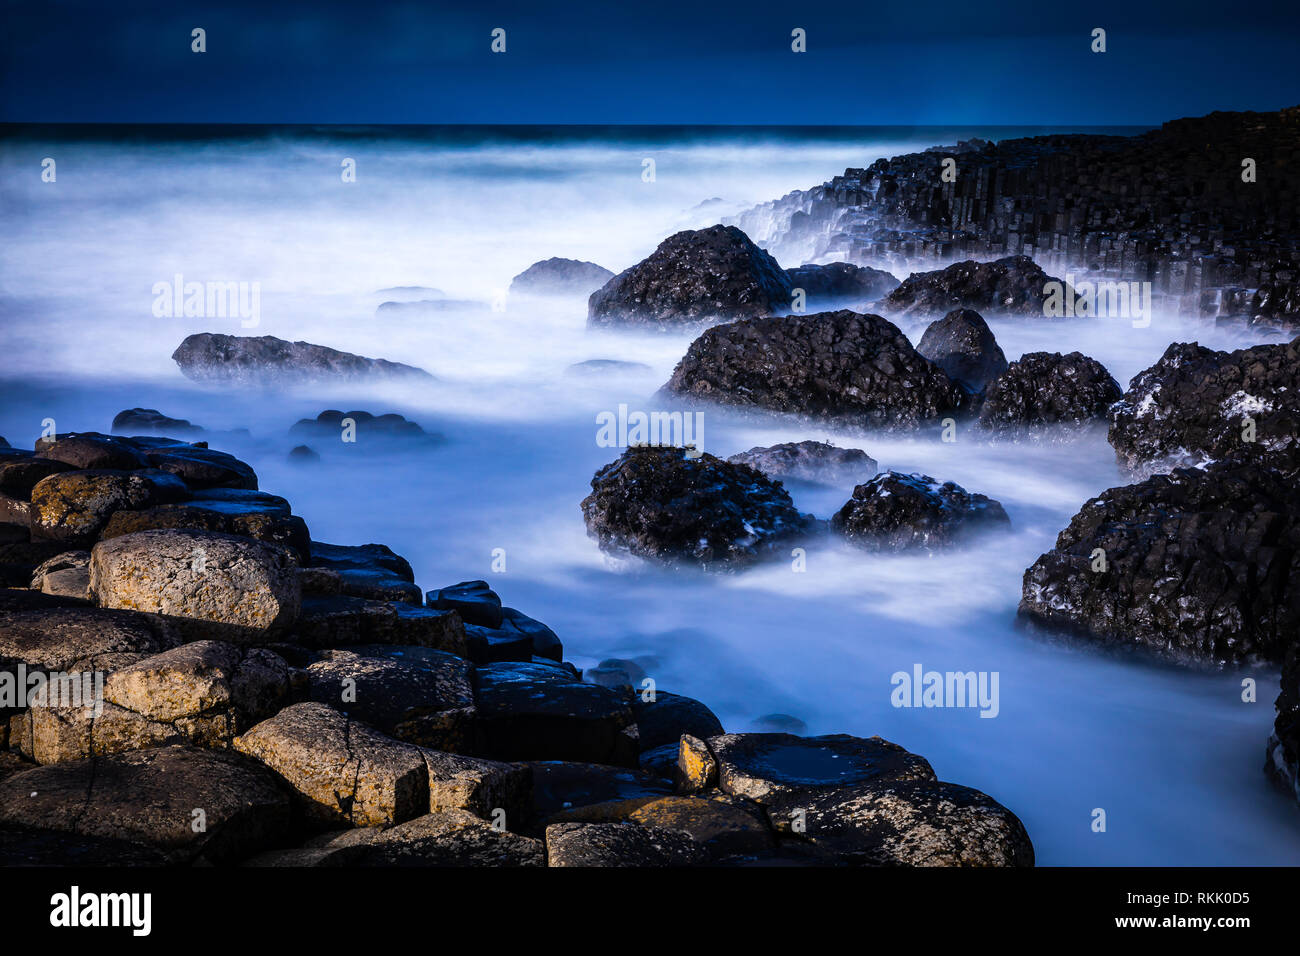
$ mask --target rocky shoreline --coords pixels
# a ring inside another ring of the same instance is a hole
[[[0,479],[11,520],[4,526],[8,585],[25,570],[32,586],[0,589],[0,670],[46,689],[41,697],[0,699],[0,864],[321,866],[1033,865],[1033,846],[1017,816],[980,791],[939,781],[926,760],[880,738],[726,732],[705,704],[649,686],[584,681],[550,628],[508,606],[481,580],[421,592],[406,561],[379,543],[351,546],[315,542],[284,499],[262,491],[250,466],[200,443],[88,433],[54,436],[31,451],[0,447]],[[91,675],[98,691],[82,701],[63,693]]]

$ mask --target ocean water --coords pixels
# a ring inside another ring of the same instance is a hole
[[[1013,530],[936,557],[866,555],[828,538],[808,543],[804,572],[784,558],[737,575],[674,573],[605,557],[586,535],[579,508],[593,473],[619,452],[598,446],[596,416],[624,405],[646,411],[691,338],[587,332],[584,297],[528,298],[507,294],[511,277],[541,258],[591,259],[617,272],[640,260],[673,231],[702,226],[878,158],[973,136],[1025,135],[1013,130],[399,130],[76,131],[24,128],[0,137],[0,201],[7,239],[0,253],[0,436],[28,446],[52,418],[58,430],[107,430],[119,409],[148,406],[212,429],[211,443],[253,463],[264,489],[287,496],[320,541],[388,544],[410,559],[425,589],[482,576],[511,604],[552,626],[579,667],[613,657],[636,660],[662,689],[702,698],[731,730],[756,729],[767,714],[790,715],[815,733],[879,734],[929,758],[941,778],[984,789],[1022,817],[1043,864],[1275,864],[1300,862],[1300,815],[1260,772],[1278,684],[1271,670],[1200,674],[1100,655],[1088,647],[1034,638],[1013,626],[1022,574],[1087,498],[1123,481],[1102,434],[1067,445],[999,445],[853,433],[785,420],[755,421],[707,410],[703,448],[723,456],[760,444],[816,437],[867,450],[884,468],[923,471],[1001,500]],[[299,339],[421,366],[438,377],[432,383],[280,390],[195,385],[180,374],[169,354],[197,330]],[[1180,339],[1236,348],[1266,339],[1157,315],[1148,329],[1100,319],[1052,326],[991,322],[1009,359],[1037,349],[1080,350],[1104,362],[1122,384]],[[290,425],[327,408],[401,412],[447,440],[419,450],[311,441],[324,460],[313,468],[289,465]],[[925,670],[998,672],[1000,710],[894,708],[891,675],[921,665]],[[186,281],[258,283],[261,307],[254,326],[235,318],[156,316],[154,287],[179,275]],[[790,486],[797,506],[826,518],[848,498],[851,487]],[[579,378],[564,374],[568,365],[596,357],[641,362],[649,371]],[[457,301],[423,312],[376,312],[383,300],[439,297]],[[1258,681],[1258,701],[1242,702],[1242,678]],[[356,182],[341,181],[343,160],[355,160]],[[1092,831],[1094,809],[1106,810],[1106,832]],[[55,160],[55,182],[41,181],[44,158]]]

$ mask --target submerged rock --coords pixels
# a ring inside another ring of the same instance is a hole
[[[754,563],[783,541],[808,530],[810,519],[796,510],[783,487],[749,466],[731,464],[706,453],[692,459],[680,448],[634,447],[592,477],[592,493],[580,503],[588,532],[607,553],[636,555],[670,564],[696,565],[706,569],[727,569]]]
[[[187,337],[172,355],[185,376],[197,381],[244,384],[282,384],[318,380],[350,381],[372,379],[432,380],[432,376],[421,369],[381,359],[373,359],[306,342],[291,342],[270,336],[248,337],[209,333],[197,333]]]
[[[706,229],[681,231],[663,241],[649,257],[613,278],[588,298],[588,327],[593,328],[635,328],[662,331],[698,325],[711,320],[727,320],[770,315],[789,307],[792,287],[788,276],[778,263],[736,227],[717,225]]]
[[[651,372],[652,368],[644,363],[609,359],[591,359],[568,366],[565,371],[565,376],[584,377],[589,377],[620,374],[642,374]]]
[[[887,471],[856,487],[851,498],[831,519],[831,528],[858,546],[878,551],[927,550],[950,546],[977,532],[1009,527],[1010,522],[1001,503],[981,494],[970,493],[953,482],[940,483],[929,476]]]
[[[1099,362],[1076,351],[1067,354],[1040,352],[1026,353],[988,384],[975,427],[987,435],[1000,437],[1068,440],[1106,420],[1110,408],[1121,396],[1120,386]]]
[[[1059,535],[1054,548],[1041,556],[1024,574],[1020,614],[1044,629],[1069,632],[1104,646],[1139,650],[1180,663],[1214,667],[1262,659],[1278,665],[1300,637],[1300,532],[1300,500],[1295,493],[1300,474],[1298,463],[1256,453],[1238,456],[1201,469],[1180,469],[1131,485],[1115,487],[1088,501]]]
[[[323,410],[315,419],[301,419],[290,428],[289,434],[296,437],[316,439],[322,441],[332,440],[350,445],[360,445],[371,440],[411,442],[441,442],[444,436],[427,432],[418,424],[394,412],[376,416],[369,412],[358,410],[343,412],[332,409]],[[351,441],[344,442],[344,435],[349,435]]]
[[[139,434],[192,435],[201,433],[205,430],[184,419],[175,419],[165,415],[155,409],[133,408],[118,413],[113,419],[111,431],[116,434],[135,435]]]
[[[535,263],[513,278],[509,290],[511,294],[556,295],[588,295],[605,285],[615,274],[611,271],[592,262],[555,257]]]
[[[940,270],[912,274],[897,288],[870,306],[886,314],[915,316],[944,315],[955,309],[973,309],[985,314],[1045,317],[1051,293],[1048,283],[1059,283],[1066,297],[1073,292],[1065,283],[1048,275],[1026,255],[1004,257],[990,262],[962,261]]]
[[[783,480],[796,480],[837,485],[861,483],[876,474],[878,463],[862,450],[851,448],[840,448],[825,442],[803,441],[783,443],[766,447],[758,446],[729,457],[727,462],[747,465],[774,479]]]
[[[1294,449],[1300,442],[1300,340],[1286,344],[1261,345],[1232,352],[1217,351],[1192,343],[1172,343],[1156,364],[1136,375],[1113,412],[1108,436],[1121,466],[1138,477],[1222,458],[1253,444],[1268,450]]]
[[[954,310],[927,326],[917,347],[917,351],[940,367],[951,378],[975,393],[983,392],[988,383],[1006,371],[1008,366],[1007,360],[994,335],[981,315],[976,310],[963,308]]]
[[[716,326],[695,339],[662,391],[718,404],[791,413],[818,420],[883,430],[912,429],[959,409],[965,399],[962,390],[942,371],[918,353],[898,327],[879,316],[842,311],[759,319]]]

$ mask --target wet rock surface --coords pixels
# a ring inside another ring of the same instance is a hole
[[[882,270],[840,262],[821,265],[809,264],[786,270],[792,286],[803,290],[808,300],[814,303],[846,303],[850,301],[856,304],[878,299],[898,287],[900,281],[890,273]]]
[[[891,316],[941,316],[957,309],[975,310],[988,314],[1044,318],[1050,294],[1049,283],[1062,281],[1046,274],[1032,259],[1022,255],[1007,257],[990,262],[964,261],[933,272],[913,273],[891,292],[870,307]]]
[[[611,271],[592,262],[555,257],[535,263],[513,278],[509,290],[511,294],[546,295],[589,295],[607,283],[615,274]]]
[[[289,434],[297,439],[315,440],[321,444],[331,441],[350,446],[358,446],[371,442],[407,444],[438,444],[444,440],[442,435],[427,432],[417,423],[395,413],[376,415],[362,409],[344,412],[333,409],[323,410],[315,419],[301,419],[290,428]]]
[[[1069,440],[1083,431],[1106,422],[1111,407],[1121,396],[1120,386],[1100,363],[1078,352],[1068,354],[1033,352],[1022,356],[988,384],[975,426],[986,436],[1008,439]]]
[[[800,442],[789,442],[766,447],[759,446],[729,457],[727,462],[747,465],[774,479],[791,480],[838,485],[849,484],[855,485],[870,478],[876,473],[878,463],[862,450],[837,447],[828,443],[808,440]]]
[[[383,359],[373,359],[306,342],[291,342],[271,336],[248,337],[209,333],[197,333],[187,337],[173,353],[173,358],[185,376],[196,381],[218,383],[261,384],[312,381],[340,381],[393,379],[419,381],[433,379],[425,370]]]
[[[1007,370],[1007,360],[994,335],[981,315],[973,309],[964,308],[953,310],[927,327],[916,348],[919,353],[936,364],[952,379],[974,393],[982,392],[989,383]]]
[[[710,569],[725,569],[754,563],[770,551],[774,544],[806,531],[810,521],[795,509],[783,487],[749,466],[731,464],[706,453],[692,459],[678,448],[633,447],[592,477],[592,493],[580,504],[589,535],[608,553],[635,555],[670,564],[688,564]]]
[[[1259,660],[1281,663],[1300,631],[1300,501],[1295,493],[1300,472],[1295,459],[1256,453],[1242,455],[1199,469],[1180,469],[1131,485],[1115,487],[1088,501],[1058,536],[1055,546],[1025,571],[1019,614],[1043,630],[1070,633],[1104,646],[1137,650],[1180,663],[1213,667]]]
[[[662,331],[701,325],[707,322],[769,315],[788,309],[791,299],[791,281],[775,260],[737,228],[721,226],[679,232],[664,240],[648,258],[614,277],[590,296],[588,306],[589,328],[624,328]]]
[[[1275,703],[1276,717],[1273,731],[1266,746],[1265,772],[1283,792],[1292,796],[1300,804],[1300,647],[1291,647],[1282,668],[1280,693]]]
[[[853,497],[831,518],[831,528],[858,546],[873,551],[930,550],[957,544],[975,534],[1010,527],[1009,519],[1000,503],[981,494],[969,492],[952,482],[939,482],[929,476],[887,471],[854,488]]]
[[[790,413],[816,420],[882,430],[912,429],[958,410],[964,402],[964,392],[941,370],[919,354],[897,327],[880,316],[843,311],[759,319],[713,327],[693,341],[662,393],[723,405]]]
[[[1113,412],[1108,436],[1121,466],[1138,477],[1226,457],[1252,444],[1271,450],[1294,449],[1300,441],[1300,342],[1257,346],[1232,352],[1215,351],[1193,343],[1172,343],[1157,363],[1135,376]]]

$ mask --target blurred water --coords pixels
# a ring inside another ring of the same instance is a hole
[[[1259,672],[1259,703],[1240,702],[1241,673],[1206,675],[1142,665],[1031,638],[1013,628],[1021,575],[1087,498],[1121,481],[1103,435],[1065,446],[1022,446],[869,435],[706,412],[705,449],[720,456],[776,441],[818,438],[863,448],[887,468],[924,471],[1002,500],[1014,530],[937,557],[867,556],[829,539],[810,542],[804,574],[783,560],[731,577],[679,574],[609,562],[586,536],[578,506],[594,471],[616,455],[596,445],[596,415],[624,403],[647,410],[690,339],[586,332],[584,300],[508,298],[503,313],[485,307],[528,264],[553,255],[593,260],[617,272],[646,255],[663,238],[856,166],[951,137],[736,135],[422,141],[320,136],[123,144],[0,140],[0,201],[7,235],[0,262],[1,435],[28,446],[50,417],[60,430],[107,430],[116,411],[150,406],[216,430],[247,428],[250,433],[212,439],[256,466],[263,488],[287,496],[320,541],[386,543],[409,557],[424,588],[484,576],[513,604],[553,626],[580,667],[608,657],[636,658],[664,689],[703,698],[734,731],[771,712],[796,716],[814,733],[879,734],[927,756],[942,778],[984,789],[1020,814],[1045,864],[1300,863],[1300,814],[1268,786],[1261,769],[1278,677]],[[192,331],[279,335],[419,365],[439,377],[428,384],[283,392],[197,386],[182,378],[169,353]],[[1122,384],[1178,339],[1231,348],[1259,341],[1158,316],[1147,330],[1101,320],[1049,327],[993,322],[1009,359],[1035,349],[1080,350],[1103,361]],[[289,425],[329,407],[399,412],[448,437],[444,445],[417,453],[312,441],[324,458],[317,468],[288,465]],[[927,670],[1000,672],[1000,715],[982,720],[975,710],[893,708],[889,676],[919,663]],[[188,280],[260,282],[261,324],[245,330],[236,319],[154,318],[152,286],[178,273]],[[375,312],[389,286],[428,286],[482,305],[420,314]],[[567,365],[594,357],[645,362],[650,372],[580,378],[564,375]],[[800,508],[828,517],[852,489],[791,486]],[[57,183],[40,182],[40,158],[57,158]],[[357,159],[358,182],[340,183],[340,161]],[[1091,811],[1106,809],[1108,832],[1091,833]],[[642,182],[642,159],[656,159],[655,182]],[[491,572],[495,548],[505,549],[506,573]]]

